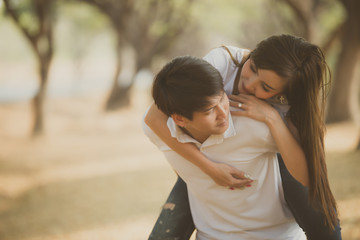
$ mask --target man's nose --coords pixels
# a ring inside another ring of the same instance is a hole
[[[225,105],[219,105],[217,106],[218,116],[216,117],[221,118],[226,118],[227,114],[227,106]]]

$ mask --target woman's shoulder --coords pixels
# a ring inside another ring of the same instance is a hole
[[[223,46],[212,49],[208,54],[206,54],[203,58],[211,63],[233,63],[232,57],[235,59],[239,62],[241,62],[245,54],[246,56],[250,51],[247,49],[231,46]]]
[[[241,48],[233,46],[222,46],[221,49],[226,52],[228,53],[229,51],[233,56],[234,58],[240,62],[244,56],[247,56],[250,52],[250,50],[249,49]]]

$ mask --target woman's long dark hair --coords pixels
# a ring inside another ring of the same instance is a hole
[[[314,206],[325,214],[327,223],[333,230],[337,222],[337,208],[335,199],[330,189],[328,180],[326,162],[325,162],[324,139],[325,126],[324,117],[326,90],[326,86],[330,81],[330,72],[323,53],[321,49],[317,46],[308,42],[301,38],[289,35],[281,35],[268,38],[259,43],[256,48],[251,52],[250,57],[254,62],[256,68],[271,70],[288,81],[287,85],[284,92],[290,106],[287,117],[289,117],[298,130],[300,139],[300,143],[304,151],[309,171],[309,200]]]

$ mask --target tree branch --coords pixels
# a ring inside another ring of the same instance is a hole
[[[25,27],[21,25],[19,18],[16,11],[14,10],[10,4],[9,0],[4,0],[6,12],[9,14],[15,23],[19,28],[21,31],[30,42],[32,44],[30,44],[36,51],[36,44],[38,36],[39,35],[32,35]]]
[[[326,55],[329,51],[335,41],[341,37],[343,33],[345,22],[342,23],[338,25],[330,34],[326,41],[322,46],[322,49],[325,54]]]
[[[301,3],[302,1],[284,0],[282,1],[284,2],[292,9],[299,20],[299,22],[303,25],[305,32],[305,37],[308,38],[309,38],[311,33],[310,32],[309,19],[308,14],[306,14],[305,10],[301,7]]]

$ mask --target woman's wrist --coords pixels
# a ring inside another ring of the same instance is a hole
[[[279,121],[283,121],[278,111],[274,109],[272,110],[274,111],[268,111],[270,112],[266,115],[265,119],[265,123],[269,128],[270,129],[274,127],[278,122],[279,124]]]
[[[216,176],[216,172],[217,166],[216,168],[216,163],[211,161],[212,160],[207,159],[204,155],[203,161],[202,159],[200,166],[198,167],[206,174],[211,177],[215,174]]]

